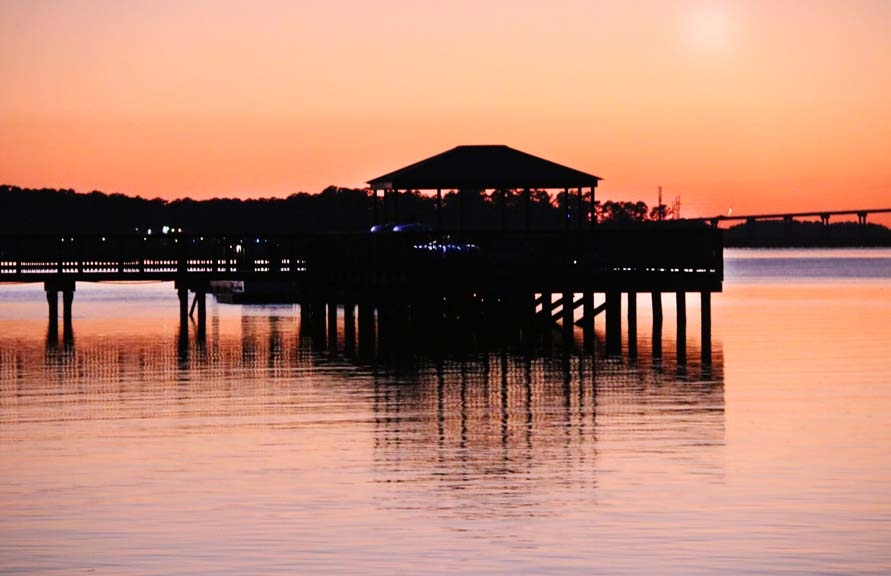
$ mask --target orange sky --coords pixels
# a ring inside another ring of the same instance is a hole
[[[4,0],[0,5],[0,183],[31,187],[60,187],[156,197],[283,197],[298,191],[316,192],[328,185],[363,186],[368,179],[460,144],[504,144],[601,176],[600,198],[656,201],[658,185],[667,201],[680,195],[683,217],[775,211],[891,207],[891,2],[884,0],[721,1],[455,0],[434,3],[409,0],[94,0]]]

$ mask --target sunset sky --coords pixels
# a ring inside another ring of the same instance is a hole
[[[679,195],[683,217],[719,214],[891,207],[891,0],[640,1],[582,0],[531,1],[301,0],[1,0],[0,5],[0,66],[4,86],[0,99],[0,183],[29,187],[55,187],[162,198],[284,197],[296,192],[316,192],[328,185],[360,187],[371,178],[461,144],[504,144],[602,177],[600,199],[642,200],[654,206],[660,184],[668,201]]]

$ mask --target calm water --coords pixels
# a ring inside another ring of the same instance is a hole
[[[639,296],[638,360],[603,358],[602,320],[592,349],[560,335],[521,346],[468,342],[459,349],[425,349],[379,361],[354,359],[341,351],[302,335],[298,307],[210,305],[206,341],[180,337],[172,285],[77,285],[73,341],[53,343],[46,339],[46,306],[41,286],[0,286],[0,574],[620,574],[889,574],[891,564],[891,251],[727,251],[725,292],[713,296],[712,364],[702,366],[696,294],[688,297],[687,364],[677,364],[673,297],[664,296],[663,360],[653,361],[648,297]]]

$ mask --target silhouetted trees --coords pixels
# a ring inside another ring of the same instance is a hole
[[[436,193],[415,190],[385,195],[378,193],[375,207],[374,195],[367,190],[329,186],[316,195],[302,192],[283,198],[239,199],[221,198],[199,201],[187,198],[169,201],[98,192],[78,193],[70,189],[30,189],[4,185],[0,189],[0,216],[3,233],[125,233],[159,231],[165,226],[195,234],[232,233],[334,233],[367,231],[377,218],[377,222],[423,222],[435,228],[440,222],[444,230],[457,230],[463,225],[466,230],[495,229],[542,229],[559,229],[589,222],[591,208],[587,197],[580,203],[576,194],[533,189],[527,194],[522,190],[450,190],[442,192],[442,211],[437,215]],[[836,223],[827,227],[815,222],[757,222],[732,227],[724,233],[728,245],[767,245],[850,244],[891,245],[891,230],[883,226]],[[659,220],[663,215],[659,207],[649,208],[645,202],[595,201],[594,216],[602,224],[630,225]]]
[[[599,206],[600,211],[598,215],[598,221],[603,222],[626,223],[637,223],[646,221],[651,219],[651,215],[649,210],[647,204],[641,201],[635,202],[622,202],[608,201]]]
[[[188,198],[168,201],[159,198],[149,199],[99,192],[79,193],[69,189],[31,189],[0,185],[0,207],[2,211],[3,231],[7,233],[126,233],[159,230],[164,226],[193,233],[294,233],[355,232],[368,230],[377,214],[378,223],[397,220],[401,222],[418,221],[434,226],[441,222],[444,229],[457,229],[462,225],[467,229],[519,229],[528,226],[538,229],[560,228],[565,224],[567,209],[574,223],[580,216],[587,223],[589,205],[578,206],[576,195],[563,193],[551,194],[544,190],[531,190],[527,198],[522,190],[451,190],[442,192],[442,211],[438,216],[435,194],[415,190],[386,195],[378,193],[376,209],[373,195],[367,190],[329,186],[316,195],[302,192],[283,198],[240,199],[220,198],[198,201]],[[645,203],[607,202],[594,209],[598,221],[627,223],[647,220],[648,212]]]
[[[841,222],[825,225],[821,222],[809,221],[797,221],[768,220],[742,223],[731,227],[724,232],[725,246],[738,247],[831,246],[891,246],[891,229],[874,223],[861,224],[854,222]]]
[[[370,218],[370,201],[366,191],[330,186],[318,194],[298,193],[283,199],[271,198],[245,200],[221,198],[199,201],[187,198],[169,201],[98,192],[77,193],[73,190],[30,189],[4,185],[0,187],[0,215],[3,233],[126,233],[159,230],[164,226],[194,233],[237,233],[262,231],[267,233],[324,232],[341,232],[367,229]]]

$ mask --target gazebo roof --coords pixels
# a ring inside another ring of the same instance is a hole
[[[557,188],[595,187],[601,178],[503,145],[462,145],[368,181],[372,189],[420,190],[443,189],[482,189]]]

